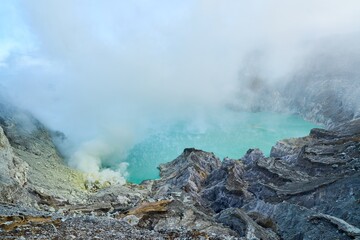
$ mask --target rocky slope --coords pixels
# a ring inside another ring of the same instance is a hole
[[[12,182],[11,186],[12,192],[25,193],[24,197],[17,196],[13,197],[2,194],[0,198],[1,201],[31,205],[38,203],[41,198],[53,198],[62,201],[81,202],[84,197],[84,178],[82,174],[67,167],[63,159],[57,150],[53,142],[53,138],[55,134],[49,131],[37,120],[28,113],[20,110],[10,105],[0,105],[0,137],[1,141],[0,150],[1,160],[0,162],[3,179]]]
[[[139,185],[127,184],[123,186],[115,185],[95,191],[87,191],[82,174],[66,167],[52,142],[51,134],[44,126],[27,114],[2,108],[0,123],[0,190],[1,194],[0,213],[0,239],[172,239],[356,239],[360,238],[360,120],[354,120],[338,126],[331,131],[320,129],[313,129],[307,137],[280,141],[273,147],[270,157],[266,157],[259,149],[250,149],[242,159],[225,159],[221,161],[214,154],[195,149],[187,149],[177,158],[171,162],[159,166],[161,179],[146,181]]]
[[[360,61],[360,49],[354,41],[357,37],[353,39],[345,36],[338,36],[333,39],[322,39],[314,45],[312,50],[304,55],[302,60],[298,62],[292,70],[285,75],[278,79],[272,79],[261,71],[261,53],[259,56],[255,53],[246,60],[243,68],[240,72],[239,77],[241,86],[237,103],[232,103],[233,108],[238,109],[256,111],[265,111],[288,112],[298,114],[314,123],[318,123],[328,128],[332,128],[352,120],[360,117],[360,105],[358,100],[360,95],[360,71],[359,67]]]

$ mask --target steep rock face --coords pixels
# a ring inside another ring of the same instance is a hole
[[[346,73],[330,75],[325,75],[324,73],[320,73],[308,71],[304,71],[304,74],[298,74],[288,83],[282,95],[289,101],[288,105],[307,119],[320,123],[332,128],[342,123],[345,123],[359,116],[359,105],[356,99],[357,99],[359,95],[360,83],[357,76],[347,77]]]
[[[21,186],[24,186],[27,181],[27,173],[28,167],[26,163],[22,163],[20,159],[16,156],[15,155],[11,146],[7,138],[4,133],[3,129],[0,126],[0,158],[3,160],[0,162],[1,166],[0,170],[1,172],[1,179],[3,183],[10,183],[14,181]]]
[[[3,145],[1,149],[2,154],[1,158],[1,164],[4,164],[4,174],[16,175],[15,179],[30,193],[33,199],[26,199],[27,204],[33,203],[45,197],[51,196],[63,201],[80,201],[84,198],[85,194],[82,174],[73,170],[66,166],[58,152],[53,142],[50,131],[45,128],[40,122],[27,113],[12,106],[0,104],[0,124],[2,141]],[[16,198],[20,200],[25,200],[18,197]]]
[[[249,183],[244,180],[244,174],[245,170],[243,162],[235,160],[225,159],[220,167],[211,173],[204,183],[204,187],[201,192],[202,199],[205,199],[207,204],[206,205],[210,206],[216,213],[224,209],[231,207],[238,207],[242,205],[247,199],[251,199],[253,194],[250,192],[248,190]]]
[[[4,133],[3,129],[0,126],[0,200],[4,202],[18,202],[22,201],[25,197],[25,193],[22,188],[27,184],[28,178],[27,180],[28,165],[15,155],[11,146],[7,138]]]
[[[196,195],[200,190],[204,181],[209,175],[212,171],[220,167],[221,161],[212,153],[203,152],[203,151],[192,148],[188,148],[177,158],[173,161],[165,164],[161,164],[159,167],[161,179],[159,184],[157,186],[161,185],[164,191],[168,191],[174,188]]]
[[[188,148],[177,158],[173,161],[159,166],[161,179],[154,181],[148,181],[142,184],[147,184],[151,183],[150,194],[150,200],[154,199],[158,201],[170,201],[165,212],[159,215],[155,215],[144,217],[142,215],[138,225],[149,227],[162,232],[174,231],[196,232],[200,233],[196,239],[203,237],[206,239],[238,239],[239,235],[235,232],[217,221],[213,216],[214,212],[210,209],[204,206],[204,202],[199,193],[203,187],[205,181],[211,173],[221,166],[221,162],[214,154],[192,148]],[[144,218],[146,223],[144,226]]]
[[[358,100],[360,95],[360,73],[359,69],[360,59],[360,48],[356,47],[354,41],[349,39],[341,37],[335,41],[333,39],[329,41],[322,39],[309,55],[305,56],[296,66],[291,72],[289,72],[278,81],[271,81],[269,76],[262,75],[262,71],[258,71],[258,63],[261,63],[261,55],[248,59],[245,61],[249,66],[245,65],[244,69],[240,71],[241,85],[238,104],[234,104],[234,108],[255,111],[266,111],[289,112],[303,116],[304,118],[323,125],[328,128],[332,128],[360,117],[360,105]],[[333,43],[337,41],[341,42],[341,50]]]

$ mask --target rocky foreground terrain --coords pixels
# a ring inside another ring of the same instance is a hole
[[[54,139],[61,138],[61,134],[48,131],[42,124],[28,114],[2,106],[0,116],[0,239],[252,239],[283,239],[287,240],[316,239],[360,239],[360,120],[354,120],[338,126],[331,130],[313,129],[307,137],[279,141],[273,148],[268,158],[258,149],[250,149],[242,159],[225,159],[221,161],[214,154],[195,149],[187,149],[177,158],[171,162],[159,166],[161,179],[145,181],[141,184],[112,185],[108,187],[99,186],[95,183],[90,186],[82,174],[67,167],[53,143]]]

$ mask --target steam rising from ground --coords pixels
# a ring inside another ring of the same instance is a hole
[[[131,1],[52,1],[44,0],[22,1],[4,0],[0,8],[1,14],[0,28],[5,30],[0,33],[0,74],[4,91],[17,104],[31,111],[50,127],[65,132],[71,142],[63,150],[68,156],[71,165],[92,174],[99,173],[109,159],[118,164],[128,149],[146,134],[149,128],[161,128],[165,123],[181,119],[195,119],[209,113],[214,114],[225,105],[236,105],[245,108],[254,102],[258,102],[257,89],[285,85],[294,73],[313,52],[314,48],[321,48],[323,42],[333,39],[332,51],[341,55],[349,42],[358,43],[360,2],[356,0],[342,1],[336,0],[286,1],[274,0],[240,1],[231,0],[221,1],[210,0],[152,1],[145,0]],[[113,170],[124,173],[125,164]],[[356,50],[353,57],[357,59],[360,51]]]
[[[128,163],[120,161],[126,158],[128,151],[133,143],[131,134],[125,131],[122,132],[110,133],[105,137],[83,142],[74,152],[70,152],[69,161],[69,165],[86,173],[90,182],[97,180],[101,183],[108,181],[114,183],[114,182],[122,184],[126,183],[127,171]],[[63,150],[66,152],[67,148]]]

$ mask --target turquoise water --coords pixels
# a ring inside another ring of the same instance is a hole
[[[206,151],[214,152],[219,158],[229,157],[235,159],[241,158],[249,148],[259,148],[263,151],[265,155],[269,155],[272,146],[279,140],[286,138],[306,136],[311,129],[317,126],[304,120],[300,116],[265,112],[254,113],[226,111],[218,116],[189,121],[180,121],[163,127],[159,130],[154,129],[140,142],[131,149],[125,161],[129,163],[128,171],[129,175],[127,181],[135,183],[139,183],[144,180],[149,179],[155,179],[159,177],[159,173],[157,167],[160,163],[168,162],[174,159],[181,154],[184,148],[194,147]]]

